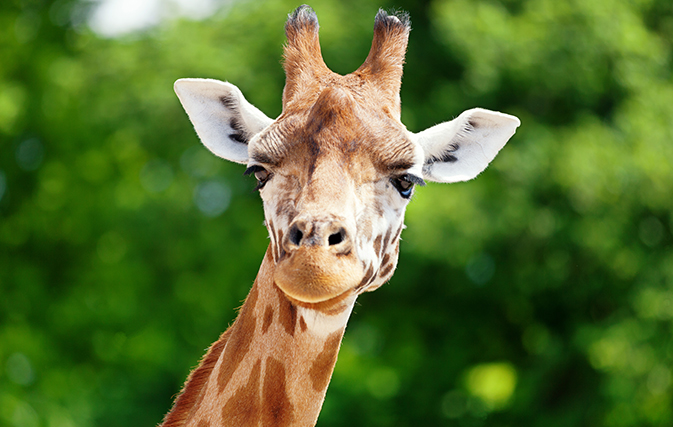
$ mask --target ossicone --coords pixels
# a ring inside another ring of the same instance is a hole
[[[390,14],[380,9],[375,18],[373,41],[368,57],[362,65],[355,73],[375,84],[386,95],[394,110],[399,113],[400,104],[399,95],[408,40],[411,28],[409,15],[404,12],[394,12]]]
[[[380,9],[375,18],[373,39],[370,51],[364,63],[352,74],[367,82],[378,89],[388,110],[399,120],[400,104],[399,94],[409,33],[411,29],[409,15],[404,12],[387,12]],[[284,51],[284,67],[286,75],[286,83],[283,95],[283,109],[302,94],[319,92],[323,80],[332,79],[334,74],[326,66],[322,57],[319,39],[319,26],[316,14],[308,5],[302,5],[289,15],[285,28],[287,40]]]
[[[284,106],[298,94],[304,91],[321,76],[331,72],[326,66],[322,57],[319,40],[319,26],[318,19],[312,8],[306,5],[302,5],[289,15],[285,27],[287,42],[284,49],[284,67],[286,75],[286,83],[283,95],[283,102]]]
[[[300,6],[293,12],[288,15],[288,19],[285,26],[286,36],[288,38],[288,42],[293,39],[295,34],[299,31],[303,31],[307,30],[317,32],[319,27],[317,16],[314,10],[307,5]]]

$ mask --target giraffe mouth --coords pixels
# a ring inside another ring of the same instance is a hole
[[[342,294],[347,291],[356,287],[361,282],[364,275],[364,269],[353,253],[346,255],[337,255],[322,247],[302,247],[288,254],[277,263],[274,275],[274,280],[279,288],[290,297],[299,301],[307,303],[314,303],[326,301]]]

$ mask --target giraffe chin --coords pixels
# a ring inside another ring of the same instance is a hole
[[[364,272],[362,265],[353,254],[347,255],[336,255],[321,247],[312,247],[308,248],[301,248],[283,258],[277,263],[274,274],[274,280],[277,286],[288,296],[298,301],[306,303],[318,303],[332,299],[357,286],[363,278]]]

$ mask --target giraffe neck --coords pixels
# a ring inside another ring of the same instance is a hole
[[[336,301],[310,305],[289,301],[273,282],[274,265],[270,250],[267,250],[256,280],[235,322],[210,348],[198,367],[191,373],[173,408],[166,416],[162,427],[193,426],[312,426],[316,423],[335,364],[342,337],[356,297],[351,295],[341,297]]]

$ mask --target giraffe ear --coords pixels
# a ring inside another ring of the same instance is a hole
[[[212,152],[218,156],[231,161],[245,164],[248,160],[248,143],[252,137],[270,125],[273,121],[246,100],[238,88],[232,84],[210,79],[178,79],[174,85],[174,89],[203,144]]]
[[[471,180],[484,170],[514,133],[520,123],[519,119],[513,116],[497,112],[476,108],[464,112],[454,120],[442,123],[427,129],[415,135],[424,152],[424,158],[423,172],[424,178],[430,181],[447,183]]]

